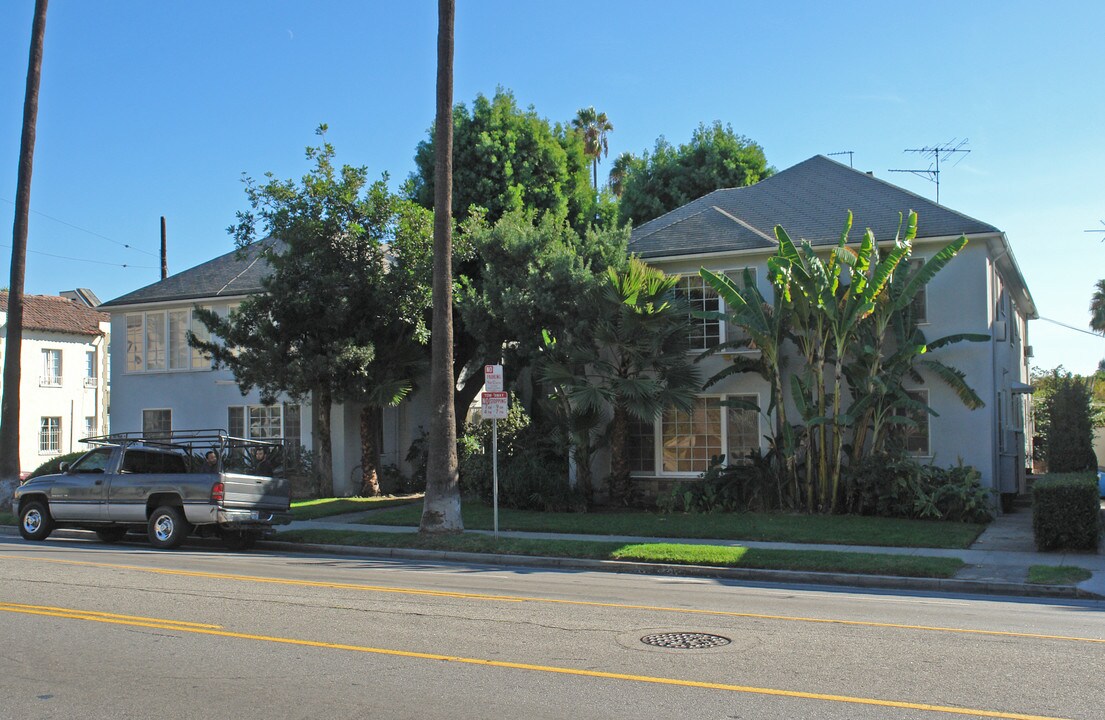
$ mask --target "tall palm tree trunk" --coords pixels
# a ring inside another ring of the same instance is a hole
[[[319,494],[323,497],[331,497],[334,493],[333,463],[331,437],[331,414],[332,396],[328,389],[320,388],[315,391],[313,407],[314,415],[314,448],[317,460],[316,466],[319,482]]]
[[[20,359],[23,328],[23,300],[28,232],[31,184],[47,7],[47,0],[36,0],[29,57],[18,170],[7,317],[6,346],[3,376],[3,394],[0,403],[0,509],[6,509],[19,480],[20,465],[19,452],[19,426],[20,406],[19,397],[21,373]]]
[[[611,470],[609,482],[610,498],[612,502],[629,500],[630,491],[630,475],[627,452],[629,422],[630,418],[626,409],[619,404],[615,404],[610,425],[610,462]]]
[[[360,415],[360,430],[362,479],[361,496],[376,497],[382,494],[379,482],[380,449],[377,439],[380,434],[381,418],[381,408],[367,404],[362,409]]]
[[[453,129],[452,110],[455,0],[439,0],[438,62],[436,104],[435,142],[434,257],[430,432],[427,467],[427,485],[420,530],[425,534],[463,531],[460,502],[454,402],[451,247],[451,229]]]

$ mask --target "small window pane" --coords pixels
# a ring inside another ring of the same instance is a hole
[[[187,335],[190,311],[186,310],[169,311],[169,347],[170,369],[185,369],[191,366],[191,349],[187,343]]]
[[[131,372],[140,372],[145,369],[144,360],[144,338],[143,314],[127,315],[127,329],[126,334],[127,350],[126,371]]]
[[[930,416],[926,409],[911,409],[904,414],[918,424],[916,428],[906,426],[905,433],[905,448],[908,453],[921,456],[930,456],[929,420]],[[927,390],[907,390],[907,395],[914,400],[928,406],[929,395]]]
[[[198,348],[190,348],[191,358],[191,364],[193,369],[210,369],[211,365],[211,360],[210,356],[203,353]],[[205,341],[210,341],[210,334],[205,324],[193,313],[191,320],[191,330],[198,340]],[[206,310],[213,310],[212,306],[200,306]]]
[[[271,406],[249,406],[248,411],[248,423],[249,439],[269,439],[282,437],[282,409],[280,405]]]
[[[720,307],[719,295],[699,276],[682,276],[676,287],[676,292],[686,299],[691,313],[698,311],[718,311]],[[704,349],[718,345],[720,341],[720,321],[716,319],[707,319],[697,318],[692,315],[690,319],[692,329],[688,336],[689,345],[691,349]]]
[[[301,423],[301,409],[299,405],[293,404],[284,404],[284,437],[287,445],[294,446],[300,445]],[[381,434],[383,430],[383,423],[380,423]],[[383,446],[381,438],[381,450]]]
[[[729,407],[727,411],[727,434],[728,460],[730,464],[743,464],[749,462],[749,455],[760,448],[760,414],[754,410]],[[758,398],[752,394],[741,396],[730,396],[730,399],[739,400],[758,405]]]
[[[228,408],[228,420],[227,425],[228,433],[231,437],[242,438],[246,438],[245,417],[245,409],[240,406],[232,406]]]
[[[164,313],[147,313],[146,318],[146,347],[147,357],[146,370],[166,370],[166,318]]]
[[[629,423],[628,436],[628,441],[626,450],[629,468],[630,472],[655,473],[655,444],[654,423],[631,419]]]
[[[663,452],[663,471],[668,472],[702,473],[708,469],[712,458],[722,454],[721,411],[720,400],[716,398],[698,398],[692,411],[688,413],[672,409],[665,411],[662,422]]]
[[[61,417],[42,417],[40,420],[40,452],[45,453],[60,453]]]
[[[143,433],[148,435],[152,434],[157,435],[166,434],[171,432],[171,410],[167,409],[157,409],[153,410],[143,410]]]

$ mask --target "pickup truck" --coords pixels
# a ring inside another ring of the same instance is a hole
[[[179,547],[189,535],[220,538],[227,547],[237,550],[248,549],[258,540],[273,533],[273,526],[290,521],[290,485],[277,469],[282,443],[231,438],[221,431],[179,431],[157,435],[127,433],[84,439],[93,447],[70,465],[62,464],[60,473],[30,479],[15,490],[12,504],[24,540],[44,541],[56,527],[93,530],[103,542],[118,542],[130,531],[144,531],[155,548]]]

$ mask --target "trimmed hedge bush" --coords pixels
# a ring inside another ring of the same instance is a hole
[[[1098,495],[1096,475],[1081,473],[1063,474],[1049,474],[1038,480],[1033,487],[1033,529],[1037,548],[1042,551],[1068,549],[1097,551],[1100,538],[1100,501]]]
[[[38,477],[43,475],[60,473],[60,464],[64,462],[72,463],[88,451],[82,450],[71,453],[56,456],[38,466],[31,474],[30,478]]]

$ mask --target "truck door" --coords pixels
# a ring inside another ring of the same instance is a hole
[[[104,447],[92,450],[77,460],[56,481],[50,491],[50,510],[55,519],[74,521],[98,521],[104,519],[104,506],[108,481],[107,469],[109,468],[114,448]]]

